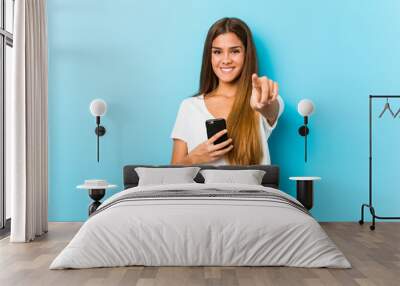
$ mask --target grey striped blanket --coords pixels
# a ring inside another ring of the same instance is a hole
[[[306,214],[310,215],[307,209],[299,203],[279,194],[271,192],[258,190],[237,190],[231,191],[215,189],[214,187],[209,189],[195,190],[173,190],[151,191],[144,191],[130,192],[124,195],[118,197],[118,198],[103,205],[90,216],[93,216],[104,211],[111,207],[127,201],[145,201],[157,199],[168,200],[172,199],[175,200],[186,200],[197,199],[195,200],[203,199],[208,200],[212,199],[219,200],[227,199],[232,200],[251,200],[253,199],[259,201],[261,200],[283,204],[290,206]]]

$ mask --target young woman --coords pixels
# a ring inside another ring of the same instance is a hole
[[[183,100],[180,106],[175,124],[171,136],[173,140],[173,150],[171,164],[192,165],[190,164],[237,165],[270,164],[269,150],[267,140],[277,123],[278,118],[283,111],[284,106],[283,101],[278,94],[278,84],[264,76],[259,78],[258,71],[257,56],[250,29],[244,22],[236,18],[223,18],[212,25],[208,32],[204,47],[199,91],[196,96]],[[227,130],[220,131],[208,140],[205,121],[213,118],[224,118],[227,123]],[[229,139],[219,144],[213,143],[227,131]]]

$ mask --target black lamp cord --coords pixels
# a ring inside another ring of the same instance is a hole
[[[97,162],[99,162],[99,132],[100,120],[100,116],[96,116],[96,121],[97,127],[96,131],[97,137]]]
[[[307,162],[307,138],[308,132],[307,133],[308,126],[307,128],[308,121],[308,117],[306,116],[304,117],[305,133],[305,162]]]
[[[307,162],[307,133],[305,136],[305,162]]]

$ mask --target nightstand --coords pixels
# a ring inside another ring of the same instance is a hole
[[[289,177],[290,180],[292,180],[296,181],[297,189],[296,187],[297,196],[297,200],[302,203],[307,210],[311,210],[313,206],[313,182],[322,179],[319,177]]]
[[[96,210],[101,204],[100,200],[104,197],[106,190],[106,189],[115,188],[118,186],[116,185],[109,184],[104,180],[85,180],[85,183],[82,185],[78,185],[77,188],[80,189],[87,189],[88,191],[89,197],[93,200],[92,204],[89,205],[88,211],[89,217],[93,212],[97,211]]]

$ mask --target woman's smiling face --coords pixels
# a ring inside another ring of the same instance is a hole
[[[239,38],[233,32],[229,32],[220,35],[215,38],[212,42],[211,55],[211,61],[213,70],[216,75],[220,81],[227,83],[231,83],[237,79],[240,75],[242,71],[244,63],[245,55],[245,49],[243,44]]]

